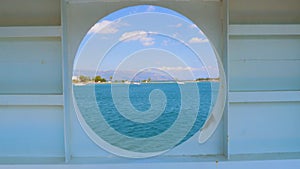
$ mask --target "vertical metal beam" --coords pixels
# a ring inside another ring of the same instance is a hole
[[[71,157],[70,152],[70,102],[71,96],[70,98],[71,87],[71,83],[69,74],[70,74],[69,70],[70,62],[69,64],[68,49],[67,26],[67,19],[66,4],[65,0],[61,0],[61,20],[62,34],[61,38],[62,42],[62,60],[63,80],[63,93],[64,99],[63,97],[64,103],[64,142],[65,162],[67,163],[69,162]]]
[[[230,159],[230,142],[229,127],[230,123],[229,114],[229,104],[228,100],[229,84],[229,70],[228,51],[229,37],[228,33],[229,19],[229,0],[223,0],[222,3],[222,14],[223,25],[222,23],[223,29],[223,54],[222,60],[226,77],[226,84],[227,88],[226,95],[226,101],[223,116],[224,123],[223,140],[223,144],[224,149],[223,151],[225,156],[229,159]]]

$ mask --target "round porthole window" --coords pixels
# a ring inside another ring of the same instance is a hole
[[[97,145],[114,154],[125,157],[140,158],[156,156],[184,143],[197,133],[201,142],[205,141],[211,134],[216,127],[222,115],[225,97],[224,90],[225,86],[223,69],[216,52],[205,35],[191,20],[172,10],[157,6],[142,5],[125,8],[112,13],[98,21],[87,33],[82,41],[75,57],[73,72],[73,96],[75,109],[80,123],[86,133]]]

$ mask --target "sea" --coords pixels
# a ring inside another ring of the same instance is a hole
[[[97,136],[113,145],[124,149],[139,152],[147,152],[162,151],[180,145],[198,132],[203,126],[212,109],[215,104],[219,88],[219,82],[214,82],[206,81],[204,82],[191,82],[180,84],[173,82],[166,83],[116,84],[90,84],[78,86],[73,84],[73,92],[78,114],[83,117],[84,121]],[[149,141],[148,147],[146,141],[158,139],[161,144],[169,144],[170,140],[172,147],[160,145],[156,145],[158,148]],[[148,148],[151,143],[152,148]],[[137,141],[143,140],[142,143]],[[136,140],[136,143],[131,140]]]

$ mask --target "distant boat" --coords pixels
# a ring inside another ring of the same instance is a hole
[[[183,82],[177,81],[177,84],[186,84]]]
[[[83,83],[74,83],[74,86],[85,86],[87,84]]]
[[[136,85],[140,85],[142,83],[138,82],[133,82],[132,84]]]

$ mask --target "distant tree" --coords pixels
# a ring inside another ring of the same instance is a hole
[[[217,81],[221,79],[219,77],[215,78],[211,78],[207,77],[205,78],[197,78],[196,81],[210,81],[214,80]]]
[[[112,81],[112,76],[109,77],[110,81]]]
[[[73,83],[77,83],[80,82],[76,79],[73,79],[72,81]]]
[[[101,76],[96,76],[95,78],[95,82],[101,82],[101,78],[102,80]]]
[[[106,82],[106,79],[105,78],[101,78],[101,76],[96,76],[94,81],[97,83],[98,82]]]
[[[209,80],[209,78],[197,78],[196,81],[205,81]]]
[[[79,77],[80,82],[85,82],[90,81],[90,77],[81,75]]]
[[[147,80],[147,82],[150,82],[151,80],[150,76]]]

